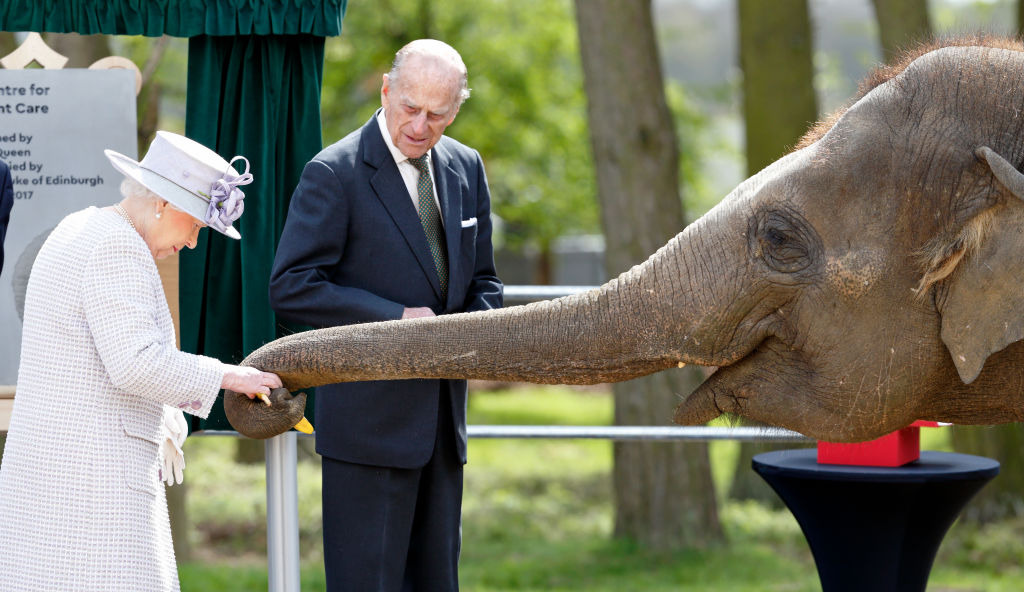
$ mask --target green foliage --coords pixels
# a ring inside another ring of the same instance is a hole
[[[702,592],[722,590],[748,592],[790,591],[796,592],[820,590],[816,575],[807,558],[793,559],[781,557],[770,547],[762,543],[743,544],[726,552],[720,549],[669,554],[653,553],[629,541],[590,537],[558,542],[539,540],[525,541],[514,547],[492,545],[464,547],[461,574],[462,588],[476,591],[558,591],[617,592],[622,590],[653,592],[671,591]]]
[[[266,539],[266,491],[265,468],[264,464],[242,464],[234,461],[235,442],[229,437],[188,437],[183,449],[186,457],[187,515],[193,525],[189,543],[203,551],[194,555],[214,559],[245,557],[265,559]],[[319,558],[322,533],[321,520],[321,479],[319,462],[299,462],[297,470],[300,546],[305,559],[315,560]]]
[[[519,386],[476,392],[471,389],[468,422],[472,424],[527,425],[612,425],[613,402],[606,388],[579,388],[539,385],[526,388]]]
[[[212,592],[245,591],[266,590],[268,586],[267,567],[254,563],[246,565],[230,565],[194,561],[180,564],[179,568],[180,590],[190,592],[207,591]],[[308,570],[311,575],[314,570]],[[303,580],[307,574],[303,573]]]
[[[149,76],[140,96],[140,101],[148,100],[153,92],[153,87],[158,87],[159,115],[158,129],[165,129],[181,133],[184,129],[188,56],[188,40],[181,38],[159,38],[139,36],[110,36],[112,54],[128,58],[133,61],[143,74]],[[140,158],[148,146],[139,146]],[[144,106],[140,103],[138,114],[141,118]]]
[[[941,2],[929,2],[929,14],[936,35],[947,36],[985,31],[996,34],[1015,35],[1014,24],[1019,2],[1008,0],[970,0],[948,1]]]
[[[561,234],[597,231],[598,227],[594,170],[590,150],[586,110],[576,33],[570,2],[550,0],[514,3],[498,1],[489,3],[501,12],[476,19],[466,30],[464,44],[474,50],[466,59],[471,73],[476,72],[473,84],[475,96],[465,104],[452,134],[480,150],[486,159],[496,212],[505,222],[507,245],[514,248],[526,242],[535,242],[543,251]]]
[[[596,535],[606,537],[611,530],[611,484],[608,478],[612,454],[611,442],[602,440],[498,439],[476,439],[471,442],[465,476],[465,497],[463,505],[464,538],[483,545],[515,545],[524,538],[556,541],[573,540]],[[607,391],[577,390],[561,387],[544,386],[535,388],[514,388],[472,394],[468,422],[474,424],[523,425],[610,425],[612,416],[612,400]]]
[[[677,139],[679,143],[680,163],[679,178],[682,185],[681,191],[687,224],[700,217],[720,201],[724,195],[716,194],[705,171],[707,157],[713,152],[725,153],[729,148],[724,138],[714,136],[711,131],[709,118],[689,95],[684,87],[676,81],[667,80],[665,86],[666,97],[675,125]]]
[[[957,523],[957,536],[950,539],[942,548],[939,564],[961,570],[969,570],[980,565],[986,565],[992,573],[1003,574],[1019,578],[1024,577],[1024,567],[1021,563],[1022,543],[1024,539],[1024,518],[1020,517],[991,524]]]

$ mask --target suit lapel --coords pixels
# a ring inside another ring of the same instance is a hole
[[[381,135],[375,114],[362,131],[363,157],[365,163],[377,170],[370,178],[371,187],[402,235],[436,294],[440,297],[440,288],[434,264],[423,228],[397,166]]]

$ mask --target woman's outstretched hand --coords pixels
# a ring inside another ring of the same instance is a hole
[[[221,384],[221,388],[244,394],[252,399],[260,395],[269,395],[272,389],[282,388],[282,381],[277,375],[269,372],[264,372],[252,367],[225,365],[225,373]]]

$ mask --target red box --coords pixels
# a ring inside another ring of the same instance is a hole
[[[817,447],[817,463],[822,464],[898,467],[918,459],[920,455],[920,427],[939,427],[939,422],[919,420],[907,427],[893,432],[875,440],[859,443],[832,443],[819,441]]]

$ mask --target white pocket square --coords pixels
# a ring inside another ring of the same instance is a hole
[[[477,225],[477,217],[472,217],[461,221],[461,228],[468,228]]]

